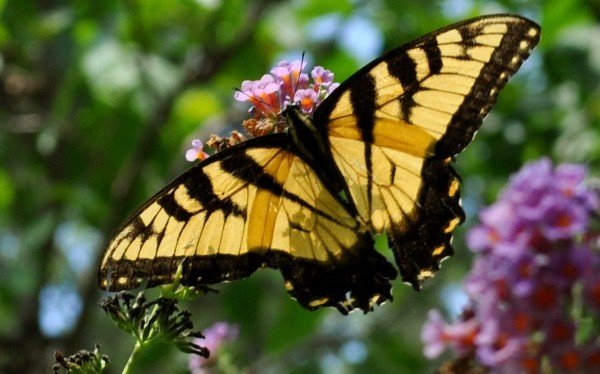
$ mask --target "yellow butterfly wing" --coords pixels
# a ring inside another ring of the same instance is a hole
[[[135,288],[147,279],[149,287],[173,282],[179,266],[182,270],[180,283],[193,286],[211,284],[246,277],[260,267],[266,266],[280,270],[286,282],[286,288],[305,308],[314,309],[321,306],[334,306],[344,313],[356,308],[368,311],[374,306],[390,298],[390,280],[396,277],[396,272],[386,259],[374,250],[371,236],[319,179],[311,167],[290,150],[288,138],[284,133],[254,139],[222,151],[193,167],[159,192],[134,214],[117,232],[103,256],[99,274],[100,286],[113,291]]]
[[[304,117],[292,107],[284,110],[283,117],[299,126],[290,134],[270,135],[251,140],[220,152],[188,170],[143,205],[117,232],[103,256],[99,272],[100,287],[112,290],[132,289],[147,279],[149,287],[173,282],[178,269],[182,269],[180,283],[191,286],[206,285],[246,277],[260,267],[276,268],[283,274],[288,292],[308,309],[334,305],[343,313],[358,308],[366,312],[391,297],[390,282],[397,272],[373,247],[372,234],[386,231],[403,279],[418,289],[423,279],[433,275],[442,259],[452,254],[450,242],[453,230],[465,217],[460,205],[459,178],[451,166],[452,157],[468,144],[495,101],[498,92],[538,42],[540,29],[535,23],[517,16],[500,15],[480,17],[441,29],[390,52],[369,64],[347,80],[320,105],[312,119]],[[313,139],[305,145],[301,139]]]
[[[499,91],[517,70],[539,40],[540,26],[524,18],[508,15],[496,15],[477,18],[446,27],[389,52],[366,66],[347,80],[330,95],[315,112],[314,121],[327,134],[333,158],[347,184],[350,197],[362,219],[377,233],[386,231],[403,279],[417,288],[439,268],[440,261],[453,253],[450,243],[453,229],[464,220],[464,214],[460,206],[459,178],[451,166],[452,157],[469,143],[493,104]]]

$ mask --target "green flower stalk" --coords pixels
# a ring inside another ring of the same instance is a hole
[[[193,325],[189,311],[179,311],[176,299],[161,297],[156,300],[148,302],[142,291],[135,297],[128,293],[120,292],[104,300],[100,305],[117,326],[132,335],[136,340],[134,349],[122,373],[129,373],[139,353],[150,345],[159,342],[168,342],[174,344],[182,353],[195,354],[207,358],[209,357],[209,350],[197,344],[193,339],[205,337],[198,331],[192,331]]]

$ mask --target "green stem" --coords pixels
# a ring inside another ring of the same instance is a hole
[[[136,343],[132,352],[128,360],[123,369],[122,374],[130,374],[135,361],[139,356],[139,354],[154,337],[154,333],[155,325],[151,326],[151,331],[148,337],[148,340],[143,340],[142,336],[136,334]],[[154,305],[153,309],[149,316],[147,320],[151,320],[153,315],[158,312],[158,305]]]
[[[139,356],[139,354],[143,349],[145,345],[144,343],[138,340],[135,345],[133,350],[124,368],[123,369],[122,374],[129,374],[132,372],[132,368],[134,365],[134,363]]]

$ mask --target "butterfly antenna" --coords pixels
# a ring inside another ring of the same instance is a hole
[[[234,88],[234,91],[238,92],[246,96],[251,99],[254,99],[268,107],[271,107],[277,109],[278,111],[282,109],[279,106],[268,103],[261,99],[254,96],[249,95],[238,88]]]
[[[294,85],[294,89],[293,96],[291,99],[293,100],[295,96],[295,94],[298,89],[299,84],[303,68],[303,65],[305,57],[306,51],[303,51],[301,56],[301,60],[299,74],[296,81]]]

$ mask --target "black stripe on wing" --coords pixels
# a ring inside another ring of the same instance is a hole
[[[509,78],[513,76],[528,56],[532,48],[539,42],[540,34],[539,26],[527,20],[520,22],[506,23],[508,29],[499,46],[493,53],[488,64],[486,63],[476,80],[471,90],[453,117],[446,133],[436,145],[436,153],[442,158],[452,156],[462,151],[471,140],[496,101],[498,93],[506,84]],[[459,29],[463,35],[463,39],[471,39],[476,31],[467,28]]]
[[[373,179],[372,174],[373,170],[372,159],[372,144],[374,140],[373,130],[375,125],[375,113],[377,97],[377,91],[374,79],[369,74],[360,76],[355,79],[350,90],[350,99],[356,116],[356,120],[364,145],[364,153],[365,165],[367,176],[367,200],[370,212],[372,204],[372,185]]]

